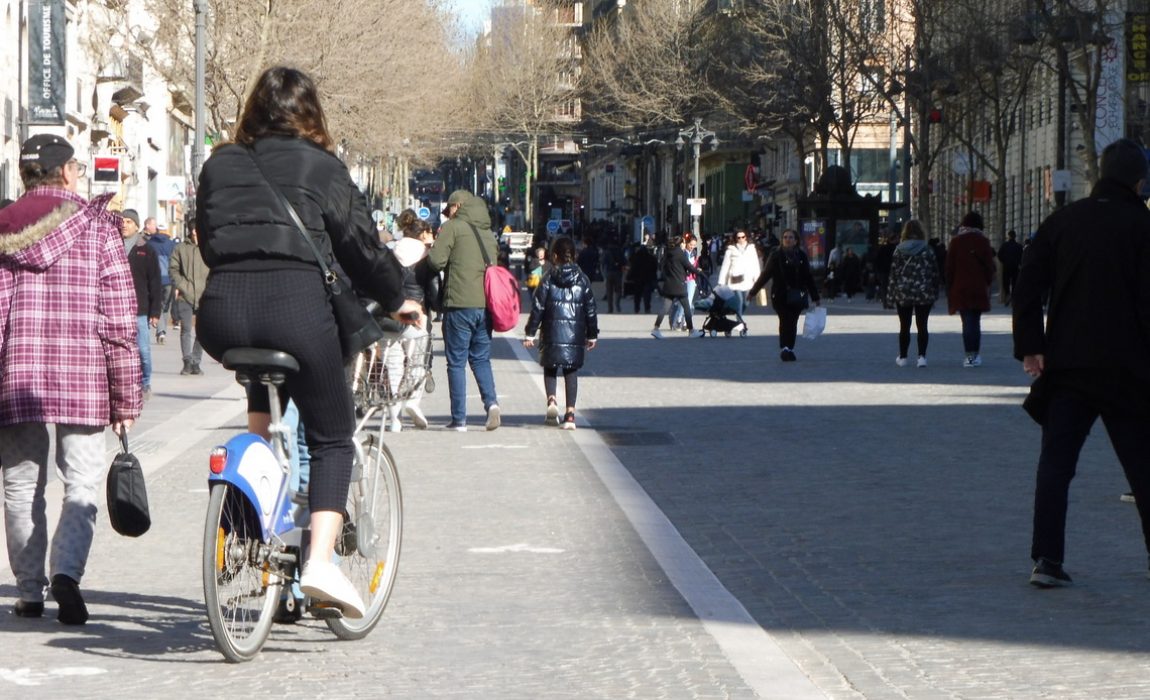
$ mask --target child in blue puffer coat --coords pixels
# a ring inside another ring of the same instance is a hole
[[[577,373],[584,363],[585,351],[595,348],[599,331],[597,323],[596,304],[590,281],[576,263],[575,245],[569,237],[559,237],[553,243],[550,251],[551,269],[535,291],[530,315],[525,332],[524,347],[531,348],[536,344],[535,335],[539,332],[539,361],[544,370],[544,381],[547,398],[546,425],[557,425],[566,430],[575,430],[575,409],[578,387]],[[560,424],[556,395],[558,374],[561,370],[564,374],[566,411]]]

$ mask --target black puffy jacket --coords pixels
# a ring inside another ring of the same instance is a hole
[[[567,263],[551,271],[537,288],[534,294],[532,308],[525,332],[527,337],[532,338],[541,328],[541,336],[539,344],[539,362],[543,367],[577,369],[583,365],[586,341],[598,338],[598,331],[595,297],[589,280],[576,263]]]
[[[356,188],[345,165],[337,157],[306,139],[272,135],[256,142],[252,148],[260,163],[297,212],[329,267],[334,261],[350,277],[357,290],[381,303],[387,313],[398,309],[403,301],[403,269],[391,251],[381,246],[363,194]],[[243,145],[230,144],[216,148],[203,167],[197,193],[197,225],[201,255],[212,271],[311,267],[319,270],[314,255]]]

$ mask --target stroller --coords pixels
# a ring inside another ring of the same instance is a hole
[[[703,331],[714,338],[719,332],[729,337],[738,328],[740,337],[747,337],[748,328],[742,316],[742,301],[739,295],[723,284],[713,288],[705,276],[698,279],[699,298],[695,303],[695,309],[706,312],[707,316],[701,327]]]

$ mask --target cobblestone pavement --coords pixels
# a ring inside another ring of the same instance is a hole
[[[199,564],[207,450],[241,427],[243,403],[227,372],[211,363],[204,377],[180,377],[178,348],[156,346],[156,394],[135,432],[134,448],[146,464],[155,521],[152,531],[136,541],[113,534],[103,513],[84,586],[93,619],[81,628],[56,624],[51,601],[44,620],[22,620],[9,614],[15,588],[6,566],[0,567],[0,697],[217,697],[252,691],[289,697],[694,698],[1150,698],[1150,643],[1145,553],[1133,507],[1117,500],[1126,486],[1101,429],[1088,441],[1072,491],[1067,562],[1076,587],[1042,592],[1026,585],[1033,475],[1039,431],[1019,409],[1027,379],[1009,356],[1009,318],[998,311],[984,322],[983,368],[963,369],[957,319],[936,310],[928,369],[895,367],[894,315],[859,301],[831,305],[827,335],[798,345],[798,363],[778,362],[774,315],[750,312],[750,338],[649,338],[652,316],[602,315],[603,342],[591,355],[579,389],[582,426],[574,435],[543,427],[538,371],[514,343],[497,341],[495,367],[505,427],[482,432],[477,396],[471,396],[473,430],[465,434],[407,430],[387,438],[400,464],[407,518],[400,578],[383,622],[366,641],[338,643],[319,621],[276,627],[261,657],[246,665],[225,665],[214,649],[202,610]],[[446,379],[441,356],[436,358],[437,389],[423,404],[433,423],[447,420]],[[647,495],[674,529],[661,528],[659,511],[643,509]],[[674,548],[679,535],[695,554]]]

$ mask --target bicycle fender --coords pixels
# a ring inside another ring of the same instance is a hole
[[[278,534],[294,528],[290,499],[285,499],[278,513],[273,513],[281,482],[285,477],[269,444],[262,437],[248,433],[232,437],[223,447],[227,452],[225,467],[219,474],[209,472],[209,483],[223,481],[235,486],[249,500],[259,517],[264,541],[270,540],[272,534]]]

